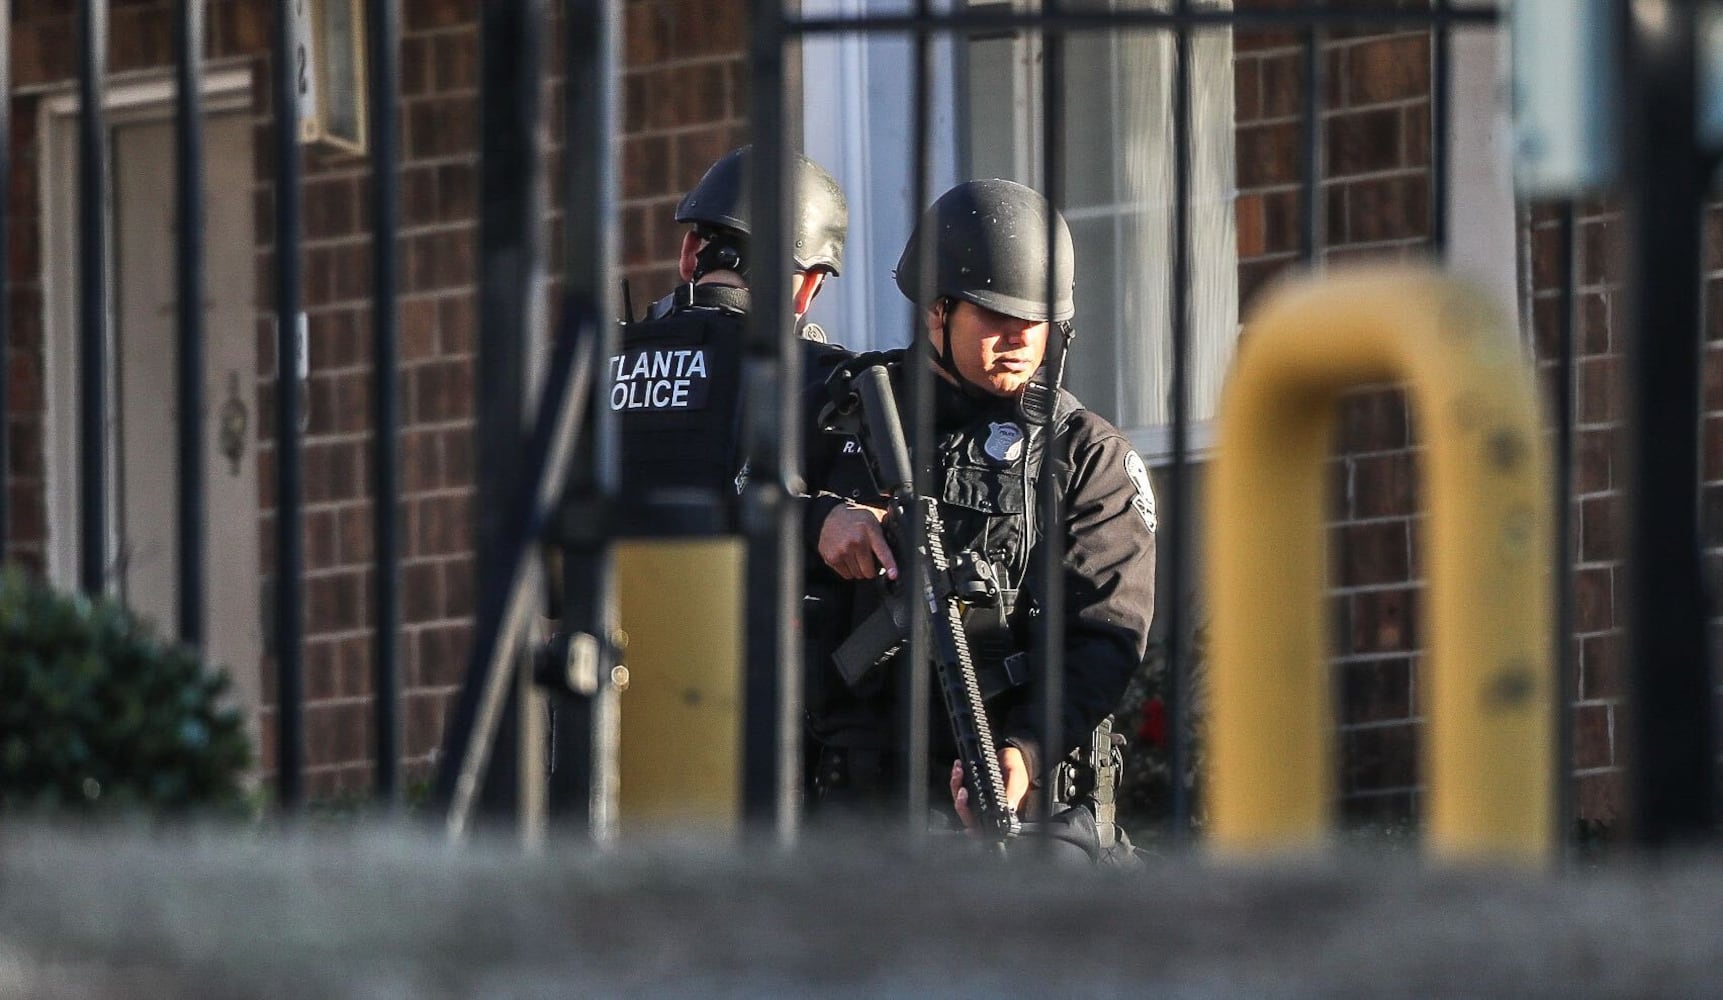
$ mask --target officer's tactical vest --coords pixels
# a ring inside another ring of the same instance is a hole
[[[738,406],[748,295],[744,289],[704,285],[680,287],[669,308],[625,328],[621,353],[610,360],[607,383],[608,403],[618,418],[625,527],[633,533],[650,534],[724,531],[732,525],[741,464],[741,414]]]

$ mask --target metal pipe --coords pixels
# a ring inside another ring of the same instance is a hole
[[[79,259],[78,283],[79,319],[79,415],[80,587],[93,597],[106,591],[107,545],[106,421],[107,417],[106,357],[108,344],[107,194],[109,181],[109,145],[105,113],[105,82],[107,31],[107,0],[81,0],[79,23]]]
[[[1194,28],[1288,30],[1316,26],[1365,30],[1424,29],[1432,26],[1491,26],[1504,17],[1496,8],[1446,7],[1433,11],[1366,9],[1335,11],[1316,9],[1193,9],[1183,4],[1172,11],[1136,8],[1109,10],[1061,11],[1057,19],[1043,11],[1031,9],[964,8],[950,13],[843,17],[785,18],[782,31],[791,36],[880,32],[905,33],[917,31],[992,32],[1055,30],[1066,32]]]
[[[563,157],[564,296],[604,318],[618,315],[614,298],[618,238],[615,207],[619,200],[618,177],[613,151],[618,128],[619,37],[621,16],[617,0],[564,4],[565,150],[604,150],[604,155]],[[615,417],[605,392],[593,392],[586,410],[580,447],[565,499],[565,524],[579,530],[563,532],[563,632],[609,637],[615,627],[620,584],[608,536],[594,529],[613,508],[620,480]],[[601,644],[598,689],[588,698],[556,696],[549,808],[551,822],[585,829],[601,840],[608,838],[611,818],[620,807],[618,782],[611,779],[620,769],[619,750],[611,736],[619,696],[606,681],[614,658]],[[618,352],[615,323],[599,323],[588,371],[608,372],[608,359]]]
[[[372,162],[373,338],[373,518],[375,582],[373,712],[375,740],[375,793],[379,800],[398,806],[401,801],[400,774],[401,739],[399,726],[401,693],[398,641],[400,625],[399,436],[400,419],[397,304],[399,149],[397,144],[400,28],[398,0],[368,0],[369,142]]]
[[[276,562],[274,588],[278,701],[278,794],[280,808],[294,812],[302,803],[304,758],[303,735],[304,681],[302,673],[303,543],[301,500],[302,463],[301,458],[298,312],[301,292],[300,256],[300,168],[298,142],[299,107],[294,55],[293,0],[276,0],[272,59],[275,157],[275,302],[276,324]]]
[[[180,0],[176,25],[176,40],[179,57],[176,73],[176,160],[178,252],[178,442],[178,565],[179,637],[188,647],[201,648],[204,634],[204,555],[207,523],[202,429],[205,405],[204,380],[204,268],[203,147],[200,108],[205,7],[203,0]]]
[[[1056,455],[1057,399],[1049,407],[1044,427],[1043,456],[1037,476],[1039,515],[1043,526],[1038,538],[1040,565],[1045,591],[1041,596],[1041,677],[1037,694],[1043,775],[1050,764],[1063,758],[1072,738],[1083,739],[1082,734],[1067,733],[1064,728],[1065,647],[1065,513],[1057,469],[1063,459]],[[1051,212],[1057,212],[1064,196],[1065,108],[1065,35],[1054,30],[1042,36],[1043,144],[1043,184],[1050,209],[1046,237],[1046,302],[1049,317],[1060,290],[1055,285],[1059,259],[1059,227],[1052,222]],[[1040,795],[1034,818],[1046,824],[1054,812],[1055,794]],[[1046,0],[1046,15],[1054,19],[1064,10],[1062,0]],[[1049,339],[1059,334],[1050,328]],[[1042,845],[1051,849],[1050,838]]]
[[[752,470],[741,503],[742,525],[748,540],[747,566],[748,594],[744,703],[743,818],[757,834],[773,829],[782,844],[793,840],[796,830],[801,771],[800,524],[791,496],[799,481],[798,379],[800,360],[783,277],[791,271],[782,237],[788,230],[784,96],[784,12],[781,0],[751,0],[750,86],[754,155],[749,158],[753,227],[750,244],[758,258],[754,267],[764,280],[752,282],[752,308],[743,374],[747,411],[744,428]]]
[[[1186,781],[1190,759],[1189,652],[1186,597],[1190,578],[1187,540],[1191,521],[1189,453],[1189,280],[1190,276],[1189,231],[1190,60],[1192,48],[1187,30],[1182,24],[1176,32],[1173,88],[1174,116],[1174,220],[1172,294],[1172,395],[1173,425],[1170,477],[1170,536],[1167,540],[1169,572],[1166,701],[1171,729],[1170,752],[1172,833],[1175,842],[1182,842],[1188,834],[1191,817],[1190,796]],[[1187,13],[1188,0],[1177,0],[1176,12]]]
[[[1301,148],[1304,167],[1301,188],[1300,220],[1301,242],[1301,258],[1307,266],[1316,264],[1324,244],[1322,192],[1323,162],[1321,140],[1323,132],[1322,112],[1325,77],[1323,71],[1321,43],[1325,33],[1313,23],[1305,28],[1303,41],[1304,87],[1301,132]]]
[[[526,398],[525,362],[533,294],[540,261],[537,201],[543,0],[502,0],[484,5],[481,15],[481,157],[478,296],[481,337],[476,361],[477,417],[474,428],[477,481],[476,575],[479,582],[475,621],[504,623],[512,567],[511,539],[519,532],[517,498],[521,486],[522,400]],[[495,735],[483,786],[481,810],[499,818],[512,815],[517,804],[519,749],[515,741],[519,706],[512,684]],[[463,765],[490,679],[481,669],[469,669],[445,730],[438,794],[453,794],[455,768]],[[484,664],[483,651],[475,646],[473,666]],[[501,670],[518,665],[504,660]]]
[[[1641,0],[1625,10],[1627,109],[1622,147],[1627,155],[1628,294],[1633,321],[1623,371],[1628,421],[1628,550],[1626,596],[1631,704],[1629,739],[1632,836],[1642,847],[1657,849],[1711,836],[1716,813],[1714,695],[1708,662],[1707,609],[1700,558],[1699,463],[1702,229],[1707,186],[1696,136],[1696,3],[1673,0]]]
[[[10,49],[10,0],[0,0],[0,565],[5,562],[9,553],[10,513],[8,480],[10,468],[9,428],[10,396],[8,389],[10,366],[9,337],[10,297],[10,214],[8,210],[11,174],[10,109],[11,96]]]
[[[1561,279],[1556,377],[1555,508],[1555,597],[1554,666],[1557,680],[1554,700],[1557,764],[1555,800],[1557,849],[1565,854],[1572,839],[1576,812],[1572,780],[1574,762],[1572,704],[1576,697],[1575,676],[1571,648],[1574,629],[1573,468],[1575,301],[1578,280],[1575,247],[1575,206],[1571,200],[1561,205],[1559,230]]]
[[[1449,192],[1447,186],[1450,151],[1449,131],[1447,125],[1450,109],[1452,50],[1451,23],[1449,17],[1453,12],[1450,0],[1432,0],[1434,20],[1431,26],[1433,59],[1430,106],[1431,150],[1430,218],[1431,248],[1438,258],[1445,257],[1447,249]]]
[[[899,683],[904,749],[903,769],[905,816],[910,843],[925,839],[930,793],[928,778],[932,718],[931,689],[931,609],[920,601],[912,602],[910,640]],[[930,150],[932,117],[929,104],[933,70],[933,52],[928,31],[919,29],[913,34],[913,138],[910,219],[912,231],[929,201],[928,178],[932,159]],[[929,365],[911,362],[908,369],[912,424],[910,428],[913,488],[917,497],[930,496],[934,451],[934,375]],[[910,565],[898,566],[899,579],[916,587],[926,571],[925,518],[909,518]],[[938,240],[923,238],[918,245],[918,289],[933,288]],[[913,359],[926,322],[922,302],[910,304],[909,343]],[[925,16],[931,12],[931,0],[916,0],[916,14]]]

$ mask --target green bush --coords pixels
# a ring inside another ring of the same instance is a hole
[[[0,809],[92,814],[127,812],[177,813],[242,806],[242,776],[252,755],[239,711],[221,703],[229,682],[223,670],[207,670],[191,650],[159,640],[151,629],[113,601],[58,594],[13,568],[0,575]]]

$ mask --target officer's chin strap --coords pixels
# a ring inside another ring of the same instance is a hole
[[[930,342],[927,346],[927,352],[941,370],[947,373],[962,395],[972,400],[984,403],[996,401],[998,397],[990,391],[974,384],[964,377],[957,367],[952,348],[952,339],[949,325],[952,314],[957,307],[959,300],[949,297],[942,297],[934,303],[942,309],[945,324],[942,329],[944,336],[943,345],[936,350]]]

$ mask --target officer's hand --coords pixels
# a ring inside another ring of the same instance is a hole
[[[875,578],[882,566],[888,579],[896,580],[898,570],[880,524],[886,512],[882,509],[849,503],[834,509],[821,524],[817,550],[825,563],[844,579],[863,580]]]
[[[1007,803],[1013,812],[1017,811],[1029,787],[1030,782],[1027,764],[1021,751],[1015,747],[1006,747],[998,753],[1005,783]],[[963,785],[964,769],[961,761],[954,761],[950,779],[950,786],[954,807],[966,830],[974,832],[978,826],[978,821],[970,807],[968,789]]]

